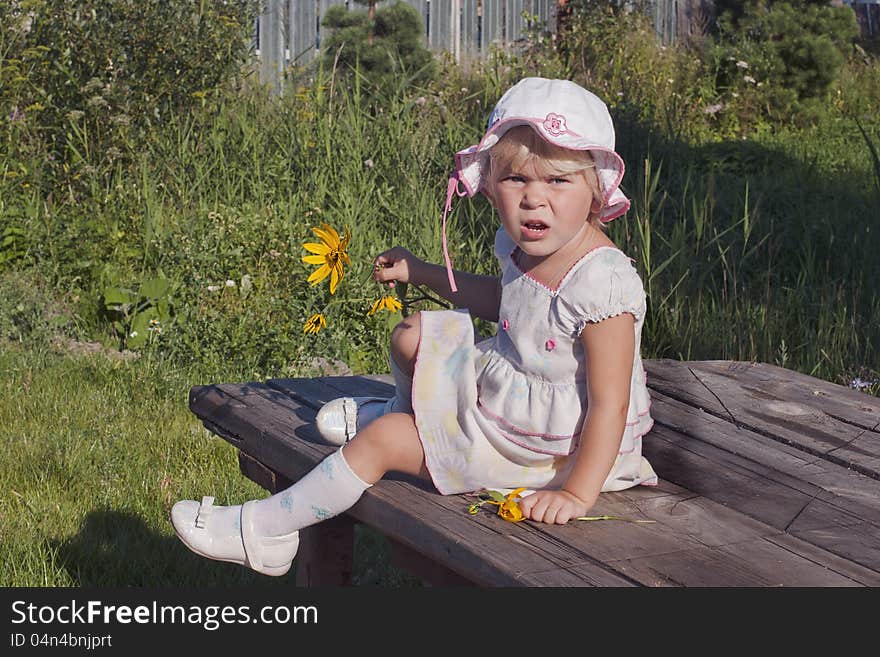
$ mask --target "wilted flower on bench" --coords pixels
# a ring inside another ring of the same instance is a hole
[[[491,490],[485,491],[479,494],[481,501],[470,506],[468,512],[473,515],[477,513],[482,506],[486,504],[494,505],[498,506],[497,514],[503,519],[510,522],[519,522],[526,519],[517,501],[521,499],[519,495],[525,488],[521,487],[512,491],[505,496],[497,491]]]
[[[498,491],[492,490],[481,491],[478,495],[480,501],[469,506],[468,513],[475,516],[485,504],[498,506],[497,514],[503,519],[510,522],[519,522],[526,519],[522,510],[519,505],[520,494],[526,487],[518,487],[505,496]],[[654,520],[632,519],[623,517],[607,515],[599,516],[583,516],[574,518],[574,520],[587,521],[616,520],[644,524],[654,524]]]

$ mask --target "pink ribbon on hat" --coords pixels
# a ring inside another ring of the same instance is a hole
[[[457,288],[454,277],[448,250],[446,232],[447,215],[451,211],[453,197],[457,194],[459,197],[467,195],[466,191],[463,192],[458,190],[460,179],[457,171],[451,174],[448,180],[446,198],[442,219],[442,245],[448,278],[452,292],[457,292]]]

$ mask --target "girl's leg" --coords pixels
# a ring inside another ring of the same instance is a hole
[[[396,393],[393,399],[388,400],[372,397],[343,397],[328,402],[320,409],[316,419],[317,427],[323,438],[332,444],[343,445],[377,418],[390,412],[412,413],[412,379],[421,331],[420,313],[416,313],[399,322],[392,332],[389,357],[390,367],[395,383]]]
[[[247,502],[242,506],[214,507],[211,499],[198,502],[188,500],[177,503],[172,510],[172,522],[179,537],[193,551],[209,558],[243,564],[265,574],[280,575],[287,572],[298,547],[298,530],[346,511],[360,498],[364,491],[389,471],[398,471],[427,478],[423,451],[412,415],[392,413],[378,419],[366,427],[346,446],[330,455],[305,476],[287,489],[263,500]]]
[[[254,511],[255,529],[260,535],[275,536],[287,534],[346,511],[358,500],[364,491],[390,471],[427,476],[427,471],[424,467],[424,454],[412,415],[400,413],[391,413],[377,419],[368,425],[340,450],[329,456],[303,478],[287,489],[257,503]]]

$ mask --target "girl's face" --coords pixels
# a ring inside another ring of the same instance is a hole
[[[590,225],[588,220],[593,204],[593,192],[583,173],[558,174],[540,171],[531,160],[518,169],[501,170],[487,185],[486,194],[499,214],[503,227],[524,253],[540,260],[547,258],[569,244],[575,244],[588,232]]]

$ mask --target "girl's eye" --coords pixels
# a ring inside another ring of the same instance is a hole
[[[570,179],[563,177],[553,177],[555,178],[551,178],[551,182],[557,184],[564,183],[568,183]]]
[[[519,175],[513,174],[512,174],[505,177],[504,180],[514,182],[522,182],[524,181],[524,177]]]

